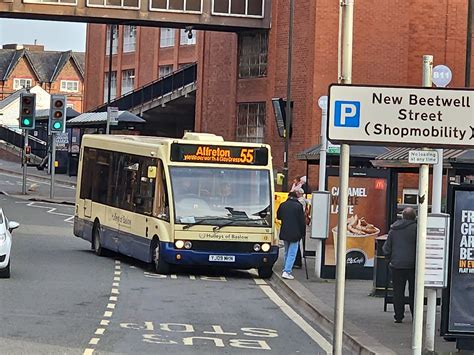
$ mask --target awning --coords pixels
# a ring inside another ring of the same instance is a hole
[[[350,158],[373,159],[378,156],[387,152],[389,149],[385,147],[379,146],[358,146],[355,145],[350,147]],[[316,145],[301,152],[297,154],[297,159],[307,161],[319,161],[321,148],[321,145]],[[339,153],[335,154],[328,151],[327,154],[329,156],[339,156]]]
[[[40,121],[49,119],[50,111],[50,109],[39,109],[41,110],[36,110],[35,118]],[[66,112],[66,120],[68,120],[76,117],[80,115],[80,113],[70,107],[67,107]]]
[[[80,115],[68,121],[67,124],[68,127],[87,127],[105,125],[107,122],[107,112],[87,112]],[[146,121],[138,116],[131,113],[127,111],[118,111],[117,119],[119,123],[130,124],[137,124],[146,123]]]

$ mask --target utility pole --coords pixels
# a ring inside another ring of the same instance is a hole
[[[284,165],[284,186],[287,192],[289,189],[289,167],[288,165],[289,155],[290,133],[292,116],[291,99],[291,91],[292,69],[292,62],[293,30],[294,8],[294,0],[290,0],[289,6],[290,6],[289,30],[288,49],[288,57],[287,80],[287,93],[286,114],[285,137]]]
[[[350,148],[348,144],[341,144],[339,175],[340,179],[338,215],[338,221],[336,265],[336,295],[334,315],[333,350],[333,355],[342,355],[343,340],[344,301],[346,266],[346,245],[348,200],[349,178]],[[342,65],[341,76],[338,80],[344,84],[351,84],[352,68],[353,23],[354,0],[343,0],[340,4],[340,9],[342,12],[343,30],[342,41]]]

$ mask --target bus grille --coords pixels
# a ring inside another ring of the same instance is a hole
[[[196,241],[192,241],[192,246],[191,250],[200,251],[218,252],[231,253],[240,253],[255,252],[252,247],[257,243],[239,242],[226,242],[204,241]]]

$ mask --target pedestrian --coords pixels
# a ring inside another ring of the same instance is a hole
[[[297,198],[300,203],[302,206],[303,210],[305,213],[305,222],[307,225],[306,220],[306,213],[308,205],[307,201],[304,195],[304,191],[302,187],[296,187],[293,192],[296,192]],[[298,248],[296,258],[293,267],[296,268],[302,268],[302,255],[301,250],[300,243],[298,243]],[[304,242],[303,240],[303,244],[304,246]]]
[[[291,280],[295,278],[292,274],[292,270],[295,260],[298,248],[299,242],[305,234],[305,229],[306,229],[304,212],[299,201],[298,200],[296,192],[293,191],[288,194],[288,199],[279,206],[277,213],[277,218],[281,220],[280,239],[284,241],[285,251],[284,267],[283,269],[282,278]]]
[[[402,213],[402,219],[397,221],[391,225],[387,240],[383,247],[383,251],[388,260],[392,272],[393,290],[394,318],[394,323],[402,323],[405,311],[405,289],[408,281],[409,295],[409,304],[411,313],[413,318],[413,311],[415,279],[416,247],[417,231],[416,212],[412,207],[406,207]]]

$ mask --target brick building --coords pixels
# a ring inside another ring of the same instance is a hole
[[[278,135],[271,103],[273,97],[286,97],[289,14],[289,1],[273,0],[272,5],[272,29],[268,32],[244,32],[240,33],[198,32],[196,46],[186,48],[175,41],[172,48],[159,48],[163,38],[159,29],[137,28],[135,51],[132,55],[123,52],[125,27],[118,30],[117,55],[113,56],[113,69],[116,73],[116,93],[123,93],[126,71],[133,69],[137,80],[132,83],[135,88],[157,78],[164,65],[172,65],[176,70],[181,63],[197,61],[198,69],[194,130],[222,134],[226,139],[262,141],[273,146],[274,166],[281,170],[283,163],[284,140]],[[462,87],[464,83],[467,13],[467,0],[446,0],[435,2],[428,0],[417,0],[409,2],[384,2],[370,0],[355,3],[354,14],[353,84],[420,85],[422,74],[422,55],[429,54],[434,55],[434,64],[446,64],[454,72],[450,87]],[[318,97],[327,94],[328,85],[337,81],[338,11],[338,2],[326,0],[295,0],[293,55],[292,98],[294,102],[293,129],[289,159],[290,175],[305,174],[305,163],[294,159],[297,153],[319,143],[321,112],[317,105]],[[101,103],[105,93],[103,83],[107,71],[105,26],[89,25],[87,43],[86,109],[92,109]],[[175,38],[180,37],[180,30],[174,30]],[[311,177],[316,178],[317,170],[311,172]]]
[[[68,51],[63,52],[57,51],[45,51],[43,45],[25,45],[9,44],[0,49],[0,101],[24,87],[31,86],[29,87],[39,86],[50,94],[62,94],[67,95],[68,105],[77,111],[82,113],[83,107],[83,89],[85,62],[85,57],[83,53]]]

